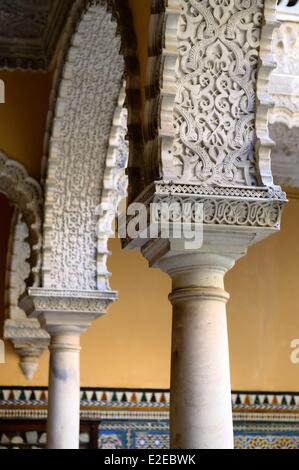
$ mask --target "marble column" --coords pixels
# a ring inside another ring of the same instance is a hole
[[[47,449],[79,449],[80,407],[80,337],[91,325],[92,321],[106,313],[108,306],[118,297],[114,291],[68,291],[40,288],[30,288],[20,304],[30,318],[38,318],[40,325],[50,334],[50,354],[47,438]]]
[[[80,410],[80,335],[82,331],[78,328],[73,328],[62,326],[58,326],[47,329],[51,335],[50,352],[49,387],[48,410],[47,435],[47,448],[52,449],[78,449],[79,445]]]
[[[286,194],[273,182],[270,157],[273,144],[268,131],[268,116],[272,102],[269,92],[269,77],[276,64],[272,52],[272,36],[276,26],[276,0],[239,2],[235,0],[220,8],[214,1],[173,0],[169,2],[156,1],[151,11],[148,69],[146,84],[147,93],[143,119],[144,139],[139,192],[133,179],[129,180],[131,202],[145,205],[143,222],[136,226],[140,231],[139,238],[131,229],[138,217],[128,219],[123,245],[127,249],[140,249],[151,265],[160,268],[172,278],[173,288],[170,298],[173,305],[172,373],[171,386],[171,447],[204,449],[215,448],[231,448],[233,444],[228,345],[225,306],[228,298],[223,285],[224,275],[245,252],[249,246],[279,230],[282,210],[286,200]],[[190,230],[203,228],[203,246],[189,249],[188,237],[175,247],[172,238],[189,225]],[[136,137],[136,151],[141,147]],[[151,227],[158,227],[155,234]]]
[[[261,238],[257,230],[246,230],[235,228],[234,233],[220,227],[217,231],[205,227],[202,247],[196,250],[181,249],[175,240],[151,240],[141,247],[142,252],[149,262],[150,266],[158,268],[169,275],[172,281],[172,291],[169,297],[173,308],[172,346],[171,361],[171,400],[170,419],[171,449],[230,449],[234,447],[229,355],[226,306],[229,296],[224,287],[224,276],[246,252],[249,245]]]
[[[226,311],[226,305],[229,295],[225,292],[223,279],[225,272],[234,265],[234,260],[228,257],[218,255],[193,253],[173,256],[162,264],[163,269],[171,275],[173,287],[170,297],[173,308],[171,379],[171,411],[170,415],[171,443],[171,448],[214,449],[226,449],[233,448],[233,434],[229,356]]]

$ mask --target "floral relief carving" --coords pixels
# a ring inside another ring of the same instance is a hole
[[[176,134],[173,149],[178,167],[178,175],[181,180],[192,182],[197,181],[207,184],[221,184],[256,185],[256,165],[254,153],[255,137],[256,77],[262,20],[263,2],[258,0],[183,0],[179,29],[179,63],[177,69],[178,87],[174,109]]]
[[[64,70],[57,101],[50,146],[46,192],[44,234],[43,287],[80,290],[92,290],[97,288],[97,269],[98,265],[97,252],[97,208],[101,202],[110,133],[115,109],[123,81],[124,61],[120,54],[120,39],[117,35],[117,24],[112,21],[111,13],[107,12],[107,1],[100,0],[91,4],[83,14],[72,40]]]

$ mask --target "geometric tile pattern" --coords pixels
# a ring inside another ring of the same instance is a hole
[[[295,449],[299,450],[299,437],[297,436],[263,435],[256,434],[254,435],[239,436],[235,437],[235,449]]]
[[[169,449],[169,426],[168,421],[141,421],[137,422],[131,421],[118,421],[112,422],[108,420],[104,420],[99,426],[98,447],[100,449]]]
[[[94,448],[107,449],[169,449],[169,407],[170,395],[168,390],[130,390],[96,389],[81,389],[81,422],[90,424],[94,434],[92,439]],[[234,423],[235,445],[236,449],[299,449],[299,394],[294,393],[238,392],[232,392],[232,400]],[[25,422],[38,422],[46,419],[48,394],[45,388],[2,387],[0,391],[0,447],[10,448],[14,445],[18,445],[22,448],[28,448],[28,437],[33,440],[33,435],[38,437],[33,447],[40,448],[43,444],[38,442],[39,434],[30,428],[31,434],[26,433]],[[6,420],[16,420],[23,422],[24,434],[8,435],[1,427],[1,418]],[[81,443],[82,448],[87,448],[89,444],[87,432],[83,433],[85,444]]]
[[[168,408],[170,400],[170,394],[168,390],[146,390],[92,389],[81,389],[81,406],[119,407],[125,407],[142,408],[145,406],[152,408]],[[241,409],[254,408],[262,410],[272,409],[296,409],[299,405],[299,394],[293,393],[237,392],[232,392],[232,405],[234,409]],[[7,404],[21,404],[42,405],[47,403],[48,397],[48,392],[46,388],[42,387],[27,388],[21,387],[0,387],[0,406]]]

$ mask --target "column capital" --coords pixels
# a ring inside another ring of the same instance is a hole
[[[80,335],[86,331],[90,325],[92,321],[105,314],[109,305],[117,299],[117,293],[113,291],[82,291],[60,290],[40,288],[29,288],[27,292],[20,301],[20,305],[29,317],[38,319],[42,327],[52,335],[63,334]]]
[[[180,245],[180,240],[162,239],[138,240],[139,246],[144,257],[148,260],[150,267],[158,268],[169,275],[173,281],[173,287],[185,285],[197,285],[205,287],[211,285],[209,276],[212,271],[213,275],[213,284],[223,287],[223,278],[227,271],[233,268],[235,262],[246,254],[248,247],[262,238],[267,237],[268,231],[266,230],[260,231],[253,228],[243,227],[236,227],[232,230],[222,226],[207,226],[203,225],[203,242],[201,248],[197,249],[182,249]],[[136,239],[131,242],[136,245]],[[217,276],[218,282],[215,281]]]

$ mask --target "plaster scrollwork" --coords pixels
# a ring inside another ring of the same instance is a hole
[[[108,241],[113,232],[113,225],[119,204],[127,195],[128,179],[125,173],[128,163],[129,148],[127,139],[127,111],[124,107],[125,97],[125,85],[124,85],[119,96],[118,103],[114,113],[113,123],[110,134],[109,145],[106,160],[102,194],[98,215],[99,215],[97,233],[97,256],[98,260],[97,271],[98,275],[97,284],[97,289],[109,288],[108,280],[109,274],[107,270],[107,257],[111,254],[108,250]]]
[[[136,200],[145,202],[148,187],[158,195],[161,185],[166,194],[184,198],[188,194],[205,202],[206,207],[215,207],[215,215],[211,219],[215,225],[230,225],[229,220],[223,217],[221,223],[217,214],[229,209],[230,201],[238,199],[243,200],[244,204],[232,204],[249,215],[244,225],[278,229],[282,208],[286,200],[286,194],[273,184],[270,155],[273,145],[268,129],[270,111],[273,103],[270,93],[270,77],[276,65],[273,50],[273,35],[278,23],[276,17],[276,0],[265,1],[259,0],[171,0],[163,2],[155,0],[152,4],[147,82],[147,99],[144,125],[146,170],[144,191],[137,196]],[[243,217],[231,217],[237,226]]]
[[[210,198],[198,198],[198,202],[203,205],[203,223],[207,225],[243,226],[248,227],[275,228],[279,227],[281,211],[279,201],[275,204],[269,202],[263,205],[259,201],[255,201],[226,199],[219,200]],[[182,208],[186,204],[190,203],[192,207],[197,198],[191,197],[190,198],[175,196],[170,197],[156,197],[154,201],[158,206],[162,203],[171,205],[172,204],[177,205]],[[151,220],[159,222],[160,218],[158,217]],[[177,211],[180,215],[183,209]],[[197,220],[191,218],[191,223]]]
[[[38,366],[38,359],[48,345],[49,338],[46,332],[41,329],[37,320],[28,319],[25,313],[19,306],[19,299],[25,291],[28,284],[33,281],[33,285],[38,285],[39,279],[39,258],[40,242],[41,191],[37,182],[28,176],[25,170],[21,165],[2,156],[2,172],[0,168],[0,189],[16,207],[15,214],[13,218],[7,261],[5,304],[6,308],[4,326],[4,338],[11,341],[16,352],[20,358],[20,367],[28,380],[32,378]],[[38,244],[30,245],[34,240],[38,240]],[[35,229],[35,237],[30,236]],[[35,260],[34,267],[29,263]],[[35,252],[33,257],[31,251]]]
[[[42,278],[41,287],[28,289],[20,304],[30,317],[37,318],[49,332],[53,322],[58,325],[66,319],[68,325],[89,322],[103,314],[118,295],[109,288],[107,265],[108,249],[107,245],[111,232],[111,226],[119,199],[125,196],[127,191],[127,178],[124,172],[128,162],[127,133],[140,141],[140,108],[139,65],[131,13],[126,0],[77,0],[73,5],[61,39],[49,110],[42,168],[42,177],[46,195],[44,212]],[[134,155],[134,147],[141,149],[140,143],[131,145]],[[126,90],[123,85],[125,67],[126,71]]]
[[[103,191],[106,159],[112,121],[122,85],[124,69],[124,60],[119,54],[121,43],[117,34],[117,24],[113,22],[111,13],[107,11],[107,2],[103,0],[91,4],[83,13],[71,41],[71,46],[68,52],[59,89],[49,148],[48,171],[46,183],[46,191],[44,232],[43,287],[80,290],[97,290],[98,261],[97,256],[97,222],[96,210],[100,203]]]
[[[183,181],[198,181],[208,184],[243,184],[247,186],[257,185],[254,150],[254,125],[256,74],[254,68],[257,68],[263,3],[254,1],[224,1],[216,2],[207,0],[199,2],[193,1],[183,1],[179,30],[179,61],[177,69],[177,92],[174,110],[175,137],[173,151],[176,164],[179,168],[178,178]]]
[[[276,1],[272,0],[265,3],[261,0],[201,0],[173,0],[164,3],[155,1],[152,8],[151,33],[159,31],[161,40],[151,40],[147,87],[148,99],[145,128],[147,161],[154,148],[160,153],[160,163],[156,162],[157,171],[147,177],[148,181],[161,177],[165,180],[211,185],[242,185],[246,186],[273,185],[270,167],[270,150],[272,143],[267,130],[268,111],[271,104],[269,92],[269,77],[275,63],[271,54],[272,34],[277,23],[275,14]],[[160,79],[156,74],[160,69]]]

